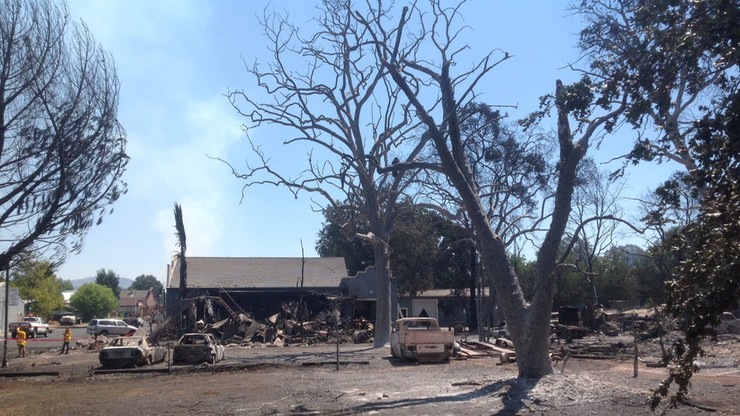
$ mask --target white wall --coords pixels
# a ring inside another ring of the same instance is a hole
[[[18,295],[18,290],[15,288],[10,288],[8,311],[8,322],[12,322],[20,320],[22,318],[24,310],[24,306],[23,302]],[[5,320],[5,299],[6,295],[5,291],[7,286],[4,281],[0,285],[0,334],[4,330],[6,325]]]

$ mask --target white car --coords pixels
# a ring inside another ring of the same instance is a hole
[[[114,335],[121,336],[128,335],[132,335],[139,329],[130,325],[121,320],[115,319],[93,319],[88,324],[86,331],[87,334],[94,335],[101,335],[105,336]]]
[[[73,315],[65,315],[60,318],[59,323],[61,325],[72,325],[76,324],[77,320],[77,318]]]

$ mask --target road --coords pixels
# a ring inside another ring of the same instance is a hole
[[[64,326],[52,326],[52,332],[48,337],[28,338],[27,341],[27,350],[41,350],[55,348],[61,348],[63,341]],[[79,326],[72,326],[72,340],[71,345],[74,345],[75,341],[80,338],[86,338],[90,335],[86,335],[86,326]],[[14,338],[7,338],[9,354],[16,353],[16,344]],[[0,344],[0,348],[2,348],[2,344]]]

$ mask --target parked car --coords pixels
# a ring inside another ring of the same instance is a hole
[[[99,361],[103,367],[120,368],[148,365],[164,361],[166,354],[166,348],[158,345],[150,345],[149,341],[144,337],[137,336],[115,337],[109,345],[102,349],[99,354]]]
[[[187,333],[180,338],[173,350],[173,363],[178,364],[196,364],[206,362],[213,364],[224,359],[224,346],[220,345],[211,334],[199,333]]]
[[[45,320],[39,317],[28,316],[23,318],[23,320],[18,322],[11,322],[7,325],[12,338],[16,337],[18,328],[23,328],[28,338],[35,338],[40,335],[47,337],[52,333],[52,329],[48,325]]]
[[[137,331],[136,327],[126,324],[124,321],[115,319],[92,319],[88,324],[86,331],[87,334],[94,335],[105,335],[103,336],[116,335],[120,336],[127,335],[132,335]]]
[[[77,318],[73,315],[63,315],[59,320],[59,324],[62,325],[73,325],[77,323]]]
[[[139,317],[134,316],[131,316],[123,318],[123,321],[132,326],[134,326],[138,328],[142,327],[144,325],[144,321]]]

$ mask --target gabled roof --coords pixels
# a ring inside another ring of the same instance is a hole
[[[122,290],[119,297],[119,307],[135,307],[139,301],[143,302],[145,300],[148,290]]]
[[[303,274],[304,288],[332,288],[339,287],[340,281],[348,274],[344,258],[340,257],[307,258],[231,257],[186,257],[187,265],[187,287],[192,288],[216,288],[277,289],[298,288],[301,276],[302,260],[304,270]],[[179,288],[179,269],[180,263],[177,258],[170,267],[167,282],[167,288]]]
[[[148,292],[148,290],[125,289],[121,290],[119,298],[121,299],[126,298],[135,298],[141,300],[143,300],[146,296]]]

